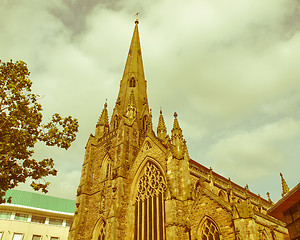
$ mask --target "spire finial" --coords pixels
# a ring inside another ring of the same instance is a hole
[[[282,197],[287,193],[289,192],[289,188],[284,178],[283,177],[282,173],[280,173],[282,185]]]
[[[136,17],[135,24],[138,24],[139,22],[138,16],[140,13],[141,12],[137,12],[135,15]]]

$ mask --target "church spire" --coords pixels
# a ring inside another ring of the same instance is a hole
[[[133,35],[126,63],[123,75],[123,79],[122,80],[127,77],[131,77],[132,74],[137,75],[136,77],[139,78],[144,78],[144,74],[142,58],[141,51],[140,41],[138,27],[138,23],[139,23],[136,19],[135,24],[135,26]]]
[[[284,178],[283,177],[282,173],[280,173],[282,185],[282,197],[287,193],[289,192],[289,188]]]
[[[119,118],[126,115],[128,106],[134,99],[136,109],[136,118],[140,129],[143,125],[143,119],[149,119],[150,115],[147,97],[146,87],[141,50],[139,34],[138,27],[138,20],[136,20],[133,34],[129,50],[125,67],[122,79],[120,84],[120,88],[117,101],[116,106],[113,113],[112,120],[116,116]]]

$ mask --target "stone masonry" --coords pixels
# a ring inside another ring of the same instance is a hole
[[[136,20],[134,31],[116,104],[109,123],[106,103],[96,126],[95,135],[91,134],[87,142],[80,183],[78,188],[75,214],[69,235],[69,240],[115,240],[119,239],[132,240],[220,240],[260,240],[275,240],[288,239],[285,224],[268,215],[267,210],[272,204],[271,200],[266,200],[248,190],[248,186],[242,187],[234,183],[191,159],[178,121],[178,117],[175,112],[173,128],[169,137],[161,111],[156,134],[153,129],[151,112],[149,108],[147,94],[138,29],[138,20]]]

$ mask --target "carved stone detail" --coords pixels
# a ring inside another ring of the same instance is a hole
[[[161,193],[165,192],[166,188],[166,185],[163,177],[160,171],[154,164],[149,162],[145,168],[145,170],[144,174],[140,179],[138,185],[138,193],[136,199],[137,201],[142,200],[142,201],[146,198],[152,197]]]

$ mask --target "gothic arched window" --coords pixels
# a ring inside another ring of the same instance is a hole
[[[218,229],[214,222],[211,219],[207,218],[202,225],[201,233],[200,238],[202,240],[220,240],[220,234]]]
[[[134,238],[135,240],[146,239],[150,239],[165,240],[165,216],[164,195],[166,188],[165,180],[162,174],[158,168],[154,163],[148,162],[144,168],[143,173],[138,182],[136,199],[135,206],[135,225]]]
[[[99,220],[95,226],[93,231],[92,240],[105,240],[105,236],[106,224],[104,220],[102,219],[100,220]]]
[[[135,87],[136,83],[135,79],[133,78],[135,77],[131,77],[129,81],[129,86],[131,87]]]

